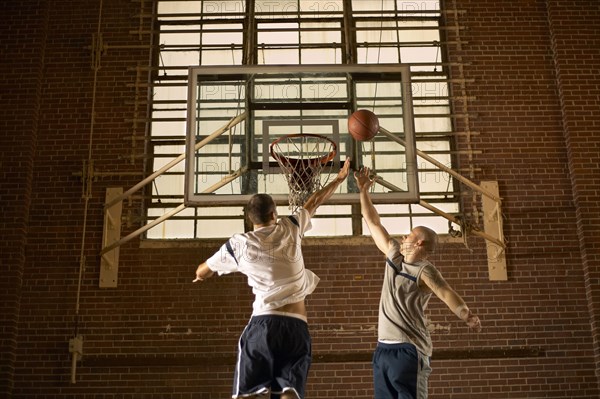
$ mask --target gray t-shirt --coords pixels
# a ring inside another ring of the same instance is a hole
[[[432,264],[425,260],[412,264],[404,263],[404,258],[400,251],[400,244],[394,239],[394,244],[386,256],[386,265],[379,309],[378,332],[378,340],[387,343],[413,343],[421,353],[427,356],[431,356],[432,352],[431,338],[426,326],[425,309],[432,294],[430,290],[419,288],[420,276],[425,268],[435,268]]]

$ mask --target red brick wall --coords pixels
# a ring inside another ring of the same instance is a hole
[[[600,5],[596,2],[548,1],[553,55],[556,72],[561,109],[563,130],[569,158],[569,169],[572,181],[574,202],[576,208],[577,232],[581,253],[585,282],[585,289],[590,311],[590,320],[594,341],[596,374],[600,379],[600,344],[599,340],[600,304],[600,218],[599,206],[600,188],[600,114],[598,104],[600,96],[600,77],[595,64],[600,57],[600,27],[597,22],[600,15]],[[579,21],[578,25],[573,25],[571,21]]]
[[[0,16],[3,22],[0,26],[0,35],[3,39],[1,47],[0,77],[0,207],[1,211],[0,222],[0,261],[2,276],[0,283],[1,300],[0,305],[0,396],[12,390],[17,348],[18,325],[20,314],[21,291],[24,269],[27,257],[26,248],[29,232],[29,220],[32,195],[32,179],[35,162],[35,156],[40,113],[40,89],[47,22],[46,7],[42,5],[39,9],[31,12],[23,12],[25,4],[3,4],[0,8]],[[39,2],[29,2],[29,6]],[[13,40],[4,40],[10,36]]]
[[[139,25],[139,2],[104,0],[100,26],[106,50],[96,75],[91,67],[90,45],[98,27],[100,2],[68,0],[50,2],[22,1],[2,6],[2,74],[0,78],[0,173],[2,290],[0,396],[11,398],[221,398],[229,395],[236,342],[250,312],[251,295],[242,276],[223,276],[199,286],[190,284],[196,264],[217,249],[219,244],[148,249],[136,239],[121,248],[118,289],[98,289],[103,204],[106,187],[131,187],[140,180],[142,145],[132,145],[131,135],[140,132],[132,99],[144,89],[136,89],[136,66],[148,63],[147,36],[131,34]],[[477,97],[468,103],[474,135],[475,165],[482,168],[475,180],[498,180],[503,198],[508,245],[508,282],[488,282],[484,241],[470,237],[468,250],[461,244],[444,244],[434,261],[447,279],[483,319],[484,332],[473,335],[435,298],[429,303],[435,349],[430,387],[431,398],[595,398],[599,396],[598,289],[598,164],[598,48],[600,10],[596,1],[509,1],[459,1],[462,49],[451,48],[451,60],[463,60],[468,94]],[[377,310],[383,259],[369,240],[346,244],[306,241],[305,263],[323,279],[308,302],[314,353],[307,398],[372,398],[370,355],[375,343]],[[76,331],[84,336],[84,357],[77,370],[77,384],[71,385],[68,341]],[[93,180],[86,212],[81,173],[91,147],[95,170],[104,173]],[[139,202],[125,203],[125,215],[139,216]],[[84,264],[79,313],[76,309],[80,263]],[[124,234],[135,228],[136,223],[124,226]],[[91,123],[95,95],[95,124]]]

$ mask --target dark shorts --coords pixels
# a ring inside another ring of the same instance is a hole
[[[276,394],[291,391],[295,392],[299,398],[304,398],[304,394],[307,376],[311,363],[311,341],[307,323],[299,318],[276,315],[253,316],[241,335],[238,346],[238,357],[234,377],[233,398],[243,397],[254,394],[271,392]]]
[[[379,342],[375,351],[373,358],[373,364],[375,399],[426,399],[428,378],[431,372],[429,361],[429,357],[423,355],[419,353],[414,345],[409,343],[395,344],[387,344]]]

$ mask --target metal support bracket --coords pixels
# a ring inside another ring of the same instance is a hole
[[[486,196],[482,196],[482,203],[484,223],[484,229],[485,233],[499,241],[504,243],[503,226],[501,208],[501,203],[494,200]],[[507,281],[507,269],[505,251],[505,247],[498,246],[495,242],[488,240],[486,243],[488,264],[489,276],[489,280],[494,281]],[[485,190],[499,197],[498,181],[481,181],[481,187]]]
[[[81,360],[83,353],[83,338],[81,335],[77,335],[69,340],[69,353],[71,353],[71,383],[74,384],[76,383],[76,372],[77,362]]]
[[[107,53],[107,45],[104,43],[102,33],[97,34],[92,34],[92,44],[90,48],[91,50],[91,65],[93,70],[97,70],[100,69],[101,60],[102,56]]]
[[[105,248],[116,242],[120,239],[122,209],[122,201],[120,201],[106,208],[104,212],[104,222],[102,247]],[[101,253],[101,259],[99,285],[100,288],[117,288],[119,260],[119,247],[117,246],[109,251]],[[123,188],[118,188],[107,188],[106,195],[106,203],[123,194]]]

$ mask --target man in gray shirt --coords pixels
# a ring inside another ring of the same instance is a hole
[[[437,234],[431,229],[421,226],[413,228],[410,234],[402,238],[401,242],[393,239],[382,225],[379,216],[370,198],[369,190],[374,180],[370,177],[368,167],[354,173],[360,193],[361,211],[376,245],[386,256],[386,265],[379,308],[378,329],[378,344],[373,357],[375,399],[427,398],[427,383],[431,369],[428,363],[432,353],[431,339],[426,325],[424,311],[432,294],[439,298],[462,320],[472,329],[478,333],[481,329],[480,319],[471,312],[462,298],[452,289],[439,272],[427,259],[430,254],[434,252],[437,242]]]

